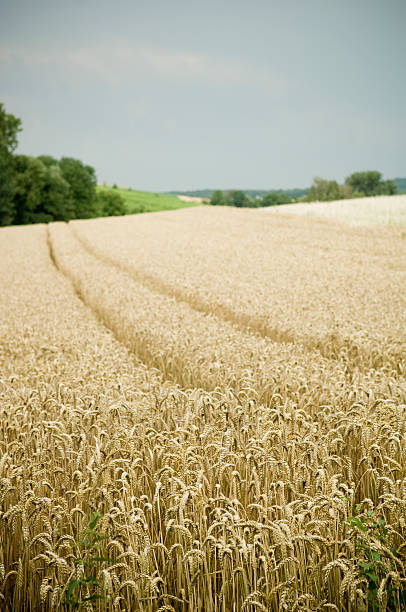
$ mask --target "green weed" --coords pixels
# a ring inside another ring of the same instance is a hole
[[[75,560],[75,565],[77,568],[81,566],[82,570],[78,572],[78,577],[70,581],[67,586],[65,593],[65,599],[63,603],[68,610],[78,610],[88,605],[88,602],[93,602],[106,599],[106,595],[103,583],[98,580],[98,571],[104,563],[112,561],[106,556],[104,556],[102,549],[102,542],[108,537],[104,534],[99,532],[98,523],[102,516],[100,513],[96,512],[90,515],[88,522],[88,527],[82,532],[80,540],[76,542],[76,548],[80,554]]]
[[[361,503],[353,507],[353,514],[343,523],[350,527],[351,535],[355,540],[355,546],[358,557],[357,565],[359,574],[366,581],[368,590],[368,611],[377,612],[382,609],[394,612],[406,609],[406,589],[402,586],[397,566],[398,552],[394,547],[390,547],[385,518],[376,519],[372,509],[361,513]]]

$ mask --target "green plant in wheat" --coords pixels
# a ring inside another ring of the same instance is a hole
[[[390,547],[387,527],[385,519],[381,518],[377,520],[374,515],[374,510],[370,509],[365,512],[361,512],[361,505],[357,504],[353,510],[353,515],[344,523],[350,527],[351,534],[355,539],[355,547],[358,557],[357,564],[359,576],[367,581],[368,589],[368,610],[375,612],[382,609],[383,604],[386,609],[394,612],[406,608],[406,590],[402,585],[403,581],[399,580],[398,567],[398,553],[395,547]]]
[[[104,556],[102,550],[102,542],[108,537],[99,531],[98,524],[103,515],[96,511],[89,516],[87,528],[82,532],[81,537],[75,544],[77,552],[79,550],[79,555],[75,560],[75,565],[77,569],[77,578],[71,580],[66,587],[64,605],[68,610],[78,610],[92,602],[106,599],[103,585],[98,579],[98,571],[103,564],[110,561],[109,557]]]

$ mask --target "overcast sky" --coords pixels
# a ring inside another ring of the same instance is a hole
[[[18,151],[32,155],[46,154],[76,157],[95,167],[99,181],[155,191],[212,188],[283,188],[308,186],[315,175],[341,180],[354,170],[379,169],[387,179],[406,175],[406,33],[406,0],[148,0],[110,1],[96,0],[0,0],[0,101],[24,122]]]

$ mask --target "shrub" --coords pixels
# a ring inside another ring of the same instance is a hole
[[[125,201],[122,196],[118,193],[111,190],[104,190],[99,192],[97,197],[99,209],[100,216],[118,216],[125,215],[127,212]]]

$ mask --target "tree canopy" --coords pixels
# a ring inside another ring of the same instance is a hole
[[[74,209],[75,218],[91,218],[97,216],[96,186],[97,180],[94,168],[74,158],[62,157],[59,163],[59,167],[63,177],[70,186]]]
[[[6,112],[3,104],[0,102],[0,225],[8,225],[13,223],[15,212],[15,207],[13,202],[14,188],[13,178],[14,174],[13,167],[13,158],[12,154],[18,143],[18,133],[21,129],[21,120],[11,114]]]
[[[373,171],[366,171],[356,172],[352,174],[345,179],[345,184],[351,187],[354,193],[367,196],[384,195],[392,195],[397,192],[397,188],[395,182],[391,180],[383,181],[381,172],[375,170]]]
[[[100,216],[116,216],[125,215],[127,211],[127,207],[123,198],[117,191],[109,190],[101,190],[97,195],[97,200],[99,212]]]
[[[18,143],[17,135],[21,130],[21,120],[12,114],[6,112],[3,104],[0,102],[0,148],[5,148],[10,154],[14,151]]]
[[[223,205],[225,204],[225,200],[224,195],[222,190],[214,190],[211,196],[210,203],[210,204],[215,205]]]
[[[49,155],[34,157],[14,153],[18,143],[18,134],[21,129],[21,120],[5,111],[4,105],[0,103],[0,225],[23,224],[94,217],[106,214],[123,214],[124,209],[121,201],[116,198],[107,197],[101,202],[96,193],[96,174],[94,168],[75,158],[63,157],[59,160]]]
[[[311,186],[306,199],[309,201],[330,201],[340,199],[341,195],[339,186],[336,180],[327,180],[320,177],[315,177],[312,186]]]
[[[260,206],[264,207],[277,205],[286,204],[291,202],[291,198],[286,194],[282,192],[273,191],[265,195],[260,202]]]
[[[230,190],[226,193],[225,200],[228,205],[238,207],[243,207],[249,205],[249,201],[245,193],[241,190]]]

